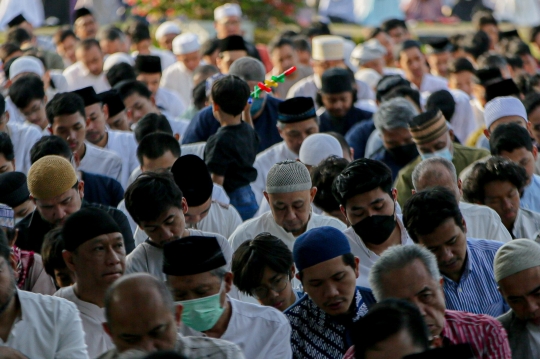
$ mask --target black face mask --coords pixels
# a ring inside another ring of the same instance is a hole
[[[392,148],[387,150],[391,157],[395,160],[397,164],[403,166],[409,163],[417,157],[419,153],[417,149],[416,144],[412,143],[410,144],[404,145]]]
[[[375,245],[380,245],[386,241],[394,230],[396,226],[396,222],[393,214],[391,215],[375,215],[366,218],[352,226],[357,235],[365,242]]]

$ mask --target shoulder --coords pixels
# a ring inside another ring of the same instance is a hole
[[[121,159],[119,156],[112,152],[98,147],[89,143],[85,142],[85,144],[87,148],[87,154],[100,158],[101,160],[114,161],[119,161],[121,164]]]
[[[207,106],[207,107],[201,110],[197,113],[193,119],[193,121],[196,121],[197,123],[204,122],[208,122],[211,120],[215,120],[217,124],[217,120],[214,117],[212,112],[212,108],[211,106]]]
[[[66,299],[72,301],[71,299],[74,295],[74,291],[72,286],[68,286],[70,287],[65,287],[61,288],[57,291],[54,294],[55,297],[58,297]]]
[[[511,325],[510,324],[514,319],[514,315],[513,310],[509,310],[509,311],[502,315],[496,318],[503,325],[503,327],[507,328]]]
[[[239,301],[233,298],[229,298],[233,311],[236,311],[236,314],[246,318],[250,318],[254,320],[263,321],[272,323],[277,326],[288,325],[288,321],[283,313],[272,307],[267,306],[263,306],[256,304]]]
[[[491,252],[494,257],[496,251],[505,243],[499,241],[482,239],[471,238],[467,238],[467,243],[470,249],[474,252],[482,252],[487,253]]]
[[[357,117],[358,117],[366,119],[370,119],[373,117],[373,113],[372,112],[361,109],[354,106],[353,105],[353,110],[356,118]]]
[[[456,327],[464,326],[484,328],[486,330],[491,329],[502,330],[502,326],[500,322],[496,319],[488,315],[480,314],[475,314],[467,312],[458,311],[450,310],[446,310],[445,315],[446,321],[456,329]]]
[[[341,230],[345,230],[347,227],[344,223],[337,219],[336,218],[324,215],[318,215],[314,213],[312,215],[313,224],[317,227],[324,226],[329,226],[337,228]]]
[[[56,296],[45,295],[24,291],[17,290],[17,293],[23,312],[30,315],[39,317],[48,316],[56,316],[64,314],[65,317],[76,313],[78,318],[78,311],[74,303],[66,299]],[[37,311],[39,314],[35,315]]]
[[[79,62],[75,62],[75,63],[69,66],[63,71],[63,75],[65,76],[67,75],[71,75],[81,70],[81,63]]]
[[[475,148],[454,143],[454,147],[456,154],[460,154],[468,158],[480,159],[490,155],[489,151],[485,149],[477,148]]]
[[[307,311],[308,311],[308,305],[311,300],[308,294],[304,294],[301,298],[297,300],[294,304],[285,310],[284,313],[288,318],[294,317],[298,317],[300,316]]]
[[[239,225],[235,231],[231,235],[229,239],[233,248],[237,248],[240,244],[249,238],[253,238],[257,234],[266,230],[267,224],[269,220],[268,216],[272,217],[272,212],[266,212],[259,216],[248,220]]]
[[[415,168],[417,164],[421,162],[421,157],[419,156],[414,160],[408,164],[399,171],[397,178],[397,180],[402,180],[402,177],[406,177],[410,178],[414,169]]]

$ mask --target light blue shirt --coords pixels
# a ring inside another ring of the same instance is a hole
[[[540,176],[534,174],[530,184],[525,188],[522,196],[520,202],[520,207],[535,212],[540,213]]]

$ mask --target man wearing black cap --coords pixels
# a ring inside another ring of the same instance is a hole
[[[170,66],[175,63],[176,60],[174,55],[168,50],[162,50],[152,46],[152,37],[150,33],[150,29],[148,25],[142,21],[138,21],[131,24],[125,31],[131,41],[131,46],[133,51],[131,56],[146,55],[150,55],[159,56],[161,60],[161,68],[166,69]]]
[[[271,307],[264,307],[254,304],[241,302],[231,298],[227,294],[231,289],[233,282],[233,276],[229,269],[221,247],[216,238],[209,237],[190,236],[164,244],[163,253],[163,272],[177,304],[183,305],[182,322],[179,332],[187,336],[205,336],[222,339],[237,344],[242,350],[246,358],[255,359],[280,358],[287,359],[292,358],[290,343],[290,326],[283,314]],[[205,288],[203,292],[200,288]]]
[[[26,175],[20,172],[8,172],[0,174],[0,202],[9,206],[14,210],[15,224],[19,222],[30,213],[34,212],[35,205],[30,198],[30,194],[26,182],[27,180]]]
[[[449,63],[451,60],[451,45],[448,38],[444,37],[430,42],[426,46],[426,55],[427,61],[431,69],[431,75],[447,78],[449,74],[448,67]]]
[[[131,131],[129,122],[127,116],[126,109],[122,100],[117,90],[113,89],[108,91],[100,93],[100,96],[104,104],[107,105],[108,113],[107,123],[111,130],[126,131]]]
[[[14,28],[22,28],[27,31],[32,38],[37,47],[41,49],[53,52],[55,51],[55,48],[49,37],[45,36],[34,36],[34,27],[22,14],[18,14],[9,21],[7,25],[10,30]]]
[[[106,333],[102,325],[105,321],[104,306],[105,293],[111,284],[123,275],[125,268],[125,261],[126,253],[120,228],[108,213],[98,208],[84,208],[72,214],[66,221],[62,233],[65,249],[62,254],[66,264],[71,271],[76,274],[76,281],[74,285],[60,289],[55,296],[67,299],[75,304],[79,310],[85,334],[85,339],[90,357],[94,358],[114,347],[110,338]]]
[[[223,74],[228,74],[229,69],[233,62],[240,58],[248,56],[247,49],[245,45],[244,40],[241,36],[237,35],[232,35],[220,40],[220,51],[216,60],[217,66]]]
[[[92,39],[96,37],[99,26],[92,12],[88,8],[82,7],[75,10],[73,17],[74,17],[74,29],[75,33],[79,39],[83,40],[88,39]]]
[[[319,108],[320,124],[320,132],[327,132],[334,131],[345,135],[352,126],[359,122],[372,118],[372,113],[367,111],[362,110],[354,106],[355,98],[355,92],[353,88],[354,79],[349,72],[350,71],[340,68],[333,68],[324,72],[321,78],[322,84],[320,92],[321,104],[324,107]]]

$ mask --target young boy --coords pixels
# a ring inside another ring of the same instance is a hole
[[[256,179],[257,171],[253,166],[259,144],[259,140],[251,122],[250,109],[247,104],[250,94],[250,90],[246,82],[233,75],[228,75],[218,80],[212,85],[211,98],[213,115],[219,122],[221,126],[217,132],[208,138],[205,150],[205,160],[214,182],[223,186],[230,198],[230,202],[238,211],[243,220],[249,219],[256,213],[258,206],[250,184]],[[242,114],[248,123],[242,120]]]

